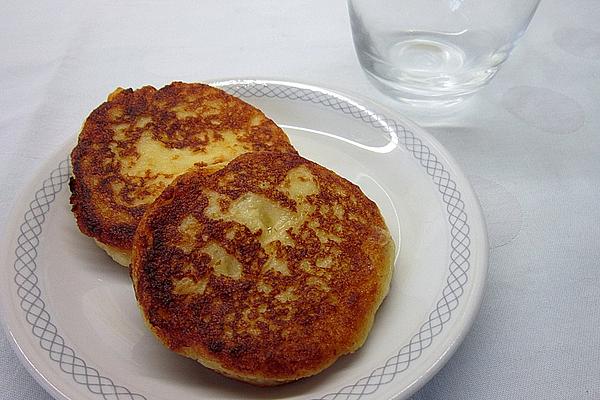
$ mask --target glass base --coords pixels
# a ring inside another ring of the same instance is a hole
[[[476,38],[483,40],[486,36],[482,34],[476,36],[472,33],[463,35],[451,35],[426,32],[411,32],[381,38],[382,43],[378,46],[372,45],[366,46],[356,45],[357,54],[362,67],[371,81],[380,91],[393,98],[416,107],[452,107],[479,90],[491,80],[508,54],[506,50],[482,53]]]

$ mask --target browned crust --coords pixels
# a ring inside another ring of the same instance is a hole
[[[102,104],[89,115],[84,124],[77,145],[72,152],[73,177],[70,181],[72,210],[76,217],[79,228],[83,233],[94,238],[100,242],[118,249],[130,250],[134,233],[147,204],[134,205],[137,196],[145,194],[158,195],[156,188],[144,190],[148,178],[123,176],[111,150],[115,143],[114,126],[121,124],[125,125],[126,140],[117,142],[124,154],[136,156],[137,152],[135,146],[143,131],[151,131],[154,139],[160,140],[167,147],[203,151],[209,140],[219,140],[218,129],[230,127],[239,131],[238,139],[246,144],[249,151],[273,151],[296,152],[283,131],[272,121],[256,108],[221,90],[202,84],[175,82],[158,90],[151,86],[146,86],[139,89],[118,89],[110,95],[108,101]],[[215,114],[181,119],[170,109],[179,106],[192,110],[204,110],[211,101],[218,101],[225,106]],[[152,117],[152,122],[142,128],[134,126],[142,117]],[[250,121],[258,116],[263,120],[258,126],[251,126]],[[122,185],[122,189],[118,195],[111,189],[114,184]],[[209,138],[208,131],[218,133]],[[147,177],[151,175],[156,171],[149,171]],[[229,162],[227,158],[220,162]]]
[[[392,267],[394,246],[377,206],[356,186],[327,169],[294,154],[248,153],[237,158],[224,169],[209,176],[190,173],[183,175],[167,188],[146,213],[135,236],[131,273],[137,298],[147,322],[156,335],[171,349],[207,364],[218,364],[221,373],[254,383],[275,384],[315,374],[333,363],[339,356],[353,351],[362,345],[370,329],[375,312],[388,290]],[[247,193],[252,192],[273,200],[281,206],[294,211],[297,203],[274,188],[283,181],[289,170],[300,165],[306,166],[316,178],[320,192],[308,197],[314,206],[341,204],[345,210],[345,217],[341,220],[330,213],[313,213],[296,234],[288,230],[295,242],[294,246],[278,245],[277,256],[287,262],[291,275],[286,276],[273,271],[261,272],[267,257],[257,238],[260,234],[243,227],[232,239],[224,233],[237,222],[210,219],[203,213],[209,202],[204,191],[210,190],[226,196],[232,201]],[[243,274],[239,280],[211,273],[207,255],[198,250],[210,241],[216,242],[243,265]],[[192,214],[202,226],[195,238],[197,248],[188,255],[174,245],[182,238],[177,228],[184,217]],[[195,280],[208,279],[207,289],[204,294],[182,295],[173,293],[173,280],[185,277]],[[341,238],[340,242],[321,243],[307,224],[318,220],[320,228]],[[300,266],[304,260],[314,265],[319,257],[333,256],[334,264],[325,270],[314,267],[310,272]],[[274,299],[288,288],[293,288],[301,297],[287,308]],[[261,331],[257,336],[248,333],[249,323],[243,311],[249,309],[249,320],[257,319],[259,305],[266,305],[262,320],[253,326]],[[323,291],[307,282],[316,276],[327,284],[331,290]],[[259,279],[274,288],[268,295],[256,289]],[[193,271],[184,271],[180,266],[186,263],[193,264]]]

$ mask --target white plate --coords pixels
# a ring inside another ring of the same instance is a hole
[[[23,363],[37,380],[57,399],[231,399],[236,398],[337,399],[375,399],[406,398],[435,374],[453,353],[469,329],[479,307],[486,275],[488,251],[486,233],[479,204],[466,178],[444,148],[421,128],[388,110],[365,100],[357,100],[322,88],[294,83],[250,80],[234,80],[215,84],[257,106],[284,128],[301,154],[322,164],[359,185],[368,196],[378,204],[397,243],[402,231],[390,293],[379,311],[373,329],[364,347],[353,355],[345,356],[320,375],[276,388],[260,388],[229,380],[163,348],[145,327],[135,302],[127,270],[115,264],[88,238],[79,233],[70,212],[68,181],[70,171],[67,158],[74,141],[52,156],[24,192],[13,213],[4,244],[0,294],[6,328]]]

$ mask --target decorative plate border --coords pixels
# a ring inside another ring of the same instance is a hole
[[[380,387],[389,383],[399,374],[408,369],[411,363],[420,357],[442,331],[457,307],[469,278],[471,250],[470,228],[462,196],[450,174],[427,145],[410,130],[384,115],[379,115],[342,96],[310,87],[299,87],[281,83],[253,81],[228,81],[215,84],[230,93],[242,97],[266,97],[311,102],[351,116],[391,135],[420,163],[437,187],[447,211],[451,237],[451,248],[448,278],[434,309],[411,340],[381,366],[352,384],[317,399],[322,400],[358,399],[376,392]],[[64,373],[70,374],[74,382],[87,387],[90,392],[107,400],[148,400],[145,396],[135,393],[100,374],[98,370],[76,355],[74,349],[67,345],[52,322],[38,285],[37,266],[38,247],[46,216],[58,193],[68,184],[70,177],[70,164],[68,159],[60,162],[36,192],[20,224],[14,263],[14,281],[22,310],[34,336],[39,339],[40,346]]]
[[[14,282],[17,286],[17,294],[20,299],[20,305],[25,314],[25,318],[31,327],[32,334],[39,339],[39,346],[47,352],[50,359],[58,364],[62,371],[71,375],[75,382],[86,386],[90,392],[100,396],[104,399],[129,400],[147,400],[145,396],[132,392],[124,386],[115,384],[113,380],[100,374],[96,368],[88,365],[86,361],[76,355],[74,349],[66,344],[64,339],[58,332],[56,325],[51,321],[51,317],[42,298],[42,292],[38,285],[37,266],[38,247],[43,226],[47,214],[58,193],[68,184],[70,177],[70,163],[68,159],[60,162],[58,166],[50,173],[50,177],[43,181],[41,188],[37,190],[24,215],[24,222],[19,226],[20,234],[17,238],[17,246],[15,250],[15,260],[13,266],[15,271]]]

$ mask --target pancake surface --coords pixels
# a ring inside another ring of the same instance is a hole
[[[283,131],[259,110],[222,90],[205,85],[175,82],[158,90],[148,85],[137,90],[119,89],[109,96],[108,100],[93,111],[84,123],[78,142],[71,155],[73,171],[71,204],[80,230],[90,236],[120,264],[129,265],[133,237],[138,223],[146,208],[173,179],[195,165],[214,168],[225,164],[240,154],[253,151],[269,151],[296,152]]]
[[[210,175],[193,172],[183,175],[164,191],[143,217],[135,236],[131,274],[137,299],[148,326],[167,347],[227,376],[260,385],[274,385],[316,374],[333,363],[339,356],[355,351],[363,344],[371,328],[376,311],[388,291],[393,267],[394,244],[377,206],[362,193],[358,187],[325,168],[294,154],[258,152],[241,155],[223,169]]]

